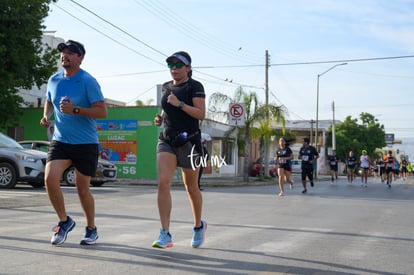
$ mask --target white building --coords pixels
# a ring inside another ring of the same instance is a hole
[[[27,90],[21,89],[18,94],[24,99],[25,107],[29,106],[38,107],[43,106],[45,97],[47,82],[39,88],[37,86],[33,86],[31,90]],[[55,31],[43,31],[42,44],[44,45],[48,45],[53,48],[56,48],[58,44],[64,42],[64,39],[55,36]],[[62,68],[59,60],[56,60],[58,68]]]

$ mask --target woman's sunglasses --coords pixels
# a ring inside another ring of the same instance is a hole
[[[172,69],[174,66],[176,69],[180,69],[185,66],[185,64],[181,62],[178,62],[174,63],[167,63],[169,68]]]

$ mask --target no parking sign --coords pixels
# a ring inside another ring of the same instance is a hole
[[[233,126],[244,126],[245,124],[245,107],[244,103],[234,103],[229,105],[229,124]]]

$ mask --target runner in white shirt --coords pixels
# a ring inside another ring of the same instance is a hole
[[[367,187],[367,181],[368,173],[370,166],[370,160],[366,150],[362,150],[362,154],[360,157],[360,167],[362,168],[361,179],[361,186]]]

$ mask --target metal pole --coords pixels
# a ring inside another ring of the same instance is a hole
[[[316,107],[316,113],[315,130],[315,138],[314,140],[315,144],[315,148],[318,149],[318,119],[319,101],[319,79],[321,75],[319,74],[318,73],[317,80],[317,95],[316,100],[317,98]],[[316,168],[315,166],[315,170],[316,172]]]
[[[319,132],[318,125],[318,121],[319,103],[319,80],[320,76],[321,76],[338,66],[346,65],[349,63],[339,63],[341,64],[337,64],[331,67],[322,73],[317,75],[317,95],[316,114],[316,120],[315,139],[315,147],[318,151],[318,130]],[[317,176],[317,161],[315,164],[315,171],[314,169],[315,175],[315,179]]]
[[[332,150],[336,150],[336,139],[335,118],[335,104],[333,100],[332,105],[333,116],[332,125]]]
[[[310,122],[311,126],[310,133],[310,144],[313,144],[313,125],[315,122],[315,121],[311,119]]]
[[[317,80],[317,96],[316,113],[315,130],[315,147],[318,152],[318,119],[319,101],[319,79],[321,75],[319,74],[318,73]],[[318,169],[317,161],[315,162],[314,171],[314,178],[317,179],[317,167]]]
[[[238,156],[238,129],[239,131],[237,124],[237,119],[236,121],[236,129],[235,133],[236,131],[235,146],[235,156],[234,160],[235,159],[234,163],[235,167],[235,175],[237,178],[238,174],[238,163],[239,165]]]

